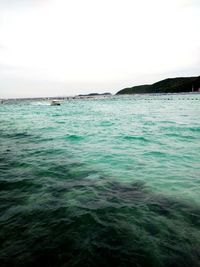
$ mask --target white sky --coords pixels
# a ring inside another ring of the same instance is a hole
[[[115,93],[124,87],[147,83],[151,83],[168,77],[200,75],[200,0],[189,0],[0,0],[0,97],[20,97],[43,96],[73,95],[92,92],[110,92]]]

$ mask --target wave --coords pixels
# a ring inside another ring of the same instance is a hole
[[[131,142],[131,140],[135,141],[133,140],[137,141],[150,142],[148,139],[143,136],[135,136],[131,135],[128,135],[124,136],[120,137],[122,136],[119,137],[122,138],[125,140],[130,140]]]

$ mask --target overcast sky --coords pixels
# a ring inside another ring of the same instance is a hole
[[[151,83],[168,77],[200,75],[200,0],[195,0],[0,0],[0,98],[13,97],[19,97],[73,95],[92,92],[110,92],[115,93],[124,87],[147,83]]]

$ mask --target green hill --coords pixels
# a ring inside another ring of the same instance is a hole
[[[150,85],[141,85],[123,89],[117,92],[117,94],[126,94],[155,93],[173,93],[190,92],[194,91],[195,92],[200,91],[200,76],[196,77],[190,77],[170,78],[166,79],[155,83]]]

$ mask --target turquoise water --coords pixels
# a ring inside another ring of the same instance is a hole
[[[190,267],[200,266],[200,105],[200,94],[182,94],[180,95],[122,96],[94,99],[78,99],[64,100],[61,106],[50,106],[48,101],[9,101],[0,106],[0,260],[0,266],[128,266]]]

